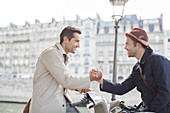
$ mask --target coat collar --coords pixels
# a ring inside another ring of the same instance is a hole
[[[143,55],[141,59],[140,64],[144,64],[153,51],[150,47],[147,47],[147,48]]]
[[[63,55],[64,59],[64,63],[67,64],[68,64],[69,60],[68,62],[69,59],[69,57],[65,52],[65,51],[59,42],[58,41],[55,45]]]
[[[139,67],[140,66],[144,66],[145,63],[150,55],[152,54],[153,50],[149,47],[147,47],[146,51],[145,51],[140,60],[141,61],[139,61],[135,64],[134,68],[136,71]]]
[[[59,42],[58,41],[55,45],[63,55],[66,54],[65,51]]]

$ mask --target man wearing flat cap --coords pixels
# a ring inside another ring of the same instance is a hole
[[[123,49],[127,50],[128,57],[134,57],[137,59],[137,63],[135,64],[131,73],[126,80],[125,80],[121,83],[112,83],[102,78],[98,81],[100,84],[100,90],[103,91],[119,95],[122,95],[130,91],[136,87],[137,87],[137,90],[141,93],[142,103],[142,108],[144,108],[140,111],[146,111],[158,113],[170,113],[170,61],[166,58],[163,56],[154,53],[152,49],[149,46],[148,41],[149,37],[145,31],[139,28],[135,28],[129,33],[125,33],[126,39],[125,48]],[[101,70],[97,70],[93,69],[93,73],[95,72],[99,74],[102,74]]]

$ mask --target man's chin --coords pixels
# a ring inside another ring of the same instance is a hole
[[[132,57],[132,56],[128,54],[128,57]]]
[[[75,51],[70,52],[73,54],[75,54]]]
[[[134,55],[128,55],[128,57],[134,57]]]

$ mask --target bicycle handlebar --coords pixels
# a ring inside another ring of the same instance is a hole
[[[80,105],[87,105],[85,104],[89,103],[89,98],[85,97],[83,99],[77,102],[69,104],[73,107]]]

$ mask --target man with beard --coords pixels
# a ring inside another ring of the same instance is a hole
[[[70,74],[68,68],[67,69],[68,57],[67,53],[75,53],[76,49],[80,47],[80,37],[81,31],[77,28],[69,26],[66,26],[62,31],[60,35],[60,43],[56,43],[55,45],[48,48],[43,51],[39,57],[38,61],[37,61],[35,73],[34,72],[33,87],[32,98],[27,105],[25,109],[24,113],[28,112],[33,113],[76,113],[80,112],[74,107],[70,106],[71,100],[71,98],[69,98],[68,91],[69,88],[74,89],[86,89],[90,88],[90,81],[92,81],[95,79],[101,79],[101,76],[95,76],[91,75],[83,76],[74,76]],[[30,102],[30,110],[29,108],[29,104]]]
[[[128,57],[135,57],[137,60],[137,62],[133,68],[133,69],[131,73],[126,80],[125,80],[121,83],[112,83],[102,78],[99,80],[95,80],[100,83],[100,90],[103,91],[114,94],[121,95],[122,95],[130,91],[136,87],[137,87],[137,90],[141,93],[142,103],[142,108],[144,108],[140,111],[146,111],[160,113],[170,113],[170,61],[166,58],[163,56],[154,53],[152,49],[149,46],[148,41],[148,37],[147,33],[143,30],[139,28],[135,28],[129,33],[125,33],[126,37],[125,49],[128,53]],[[102,75],[102,74],[101,70],[98,70],[94,69],[89,73],[94,74]]]

